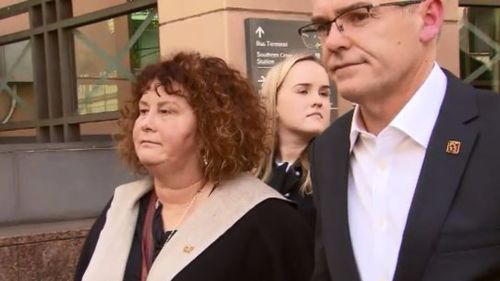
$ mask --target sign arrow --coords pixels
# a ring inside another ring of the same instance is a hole
[[[265,77],[261,75],[258,81],[256,82],[260,83],[263,83],[265,79]]]
[[[256,29],[255,33],[259,36],[257,37],[262,38],[262,35],[265,34],[265,33],[261,26],[260,26]]]

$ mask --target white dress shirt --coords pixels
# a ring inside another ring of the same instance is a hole
[[[412,200],[429,140],[445,94],[447,82],[445,74],[435,62],[433,69],[428,77],[415,94],[391,122],[376,136],[366,131],[359,115],[359,107],[355,108],[350,134],[351,148],[350,165],[348,183],[348,216],[350,233],[355,258],[362,281],[391,281],[394,275],[403,233]]]

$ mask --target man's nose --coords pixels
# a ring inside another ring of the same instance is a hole
[[[332,23],[328,34],[325,38],[323,44],[325,48],[332,52],[334,52],[340,49],[347,49],[350,45],[352,43],[351,41],[345,34],[342,26],[338,27],[336,23]]]

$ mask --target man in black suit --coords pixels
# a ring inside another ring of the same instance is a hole
[[[313,280],[352,281],[475,281],[500,280],[500,94],[477,90],[463,83],[436,63],[437,40],[443,20],[443,0],[400,1],[332,0],[313,0],[313,23],[299,30],[306,43],[310,39],[319,38],[323,62],[341,95],[356,105],[354,110],[341,117],[312,144],[310,156],[314,197],[317,210],[316,264]]]

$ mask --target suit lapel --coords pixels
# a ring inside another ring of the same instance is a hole
[[[328,266],[332,280],[360,281],[360,279],[353,252],[348,223],[347,192],[349,161],[349,148],[350,146],[349,135],[352,116],[352,110],[348,115],[339,120],[338,126],[334,127],[331,133],[334,137],[324,136],[317,145],[321,150],[315,158],[318,159],[315,173],[318,177],[320,198],[320,204],[322,219],[323,239],[327,260]]]
[[[461,177],[463,173],[477,137],[477,132],[472,126],[468,126],[469,122],[477,116],[476,98],[473,94],[466,92],[467,87],[447,72],[448,83],[444,101],[430,139],[409,213],[399,254],[398,262],[394,278],[395,281],[413,281],[422,280],[426,266],[429,261],[437,241],[437,239],[460,182]],[[461,142],[458,154],[446,152],[448,144],[452,140]]]

